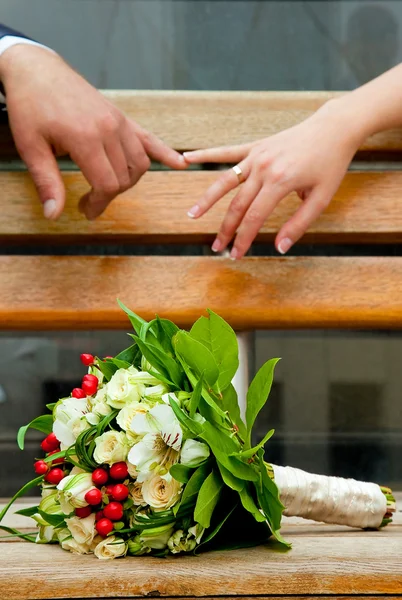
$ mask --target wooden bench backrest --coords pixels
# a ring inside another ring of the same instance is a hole
[[[230,200],[226,198],[200,220],[190,220],[185,213],[217,176],[216,170],[176,172],[161,170],[148,172],[138,185],[114,201],[104,215],[95,222],[87,222],[77,211],[78,198],[88,187],[81,173],[71,170],[63,173],[67,191],[67,209],[58,223],[45,222],[29,175],[21,170],[9,168],[7,160],[15,155],[9,132],[3,126],[0,142],[1,167],[0,274],[0,329],[64,329],[127,328],[126,318],[115,302],[117,297],[147,319],[156,314],[172,319],[183,327],[189,325],[208,307],[218,312],[237,329],[326,327],[341,328],[402,328],[402,260],[391,248],[381,252],[381,256],[327,256],[247,257],[237,262],[214,256],[152,256],[152,244],[203,244],[212,242]],[[145,92],[106,92],[111,100],[145,127],[153,131],[178,150],[244,142],[270,135],[303,120],[329,98],[329,93]],[[402,242],[402,173],[394,169],[389,161],[399,161],[402,149],[402,131],[392,131],[369,138],[362,148],[362,161],[380,152],[383,161],[381,171],[366,162],[363,170],[348,173],[332,204],[312,227],[302,241],[311,244],[397,244]],[[71,255],[81,246],[110,245],[147,245],[150,249],[148,256],[97,256],[47,255],[49,247],[72,246]],[[281,203],[262,229],[258,240],[271,243],[279,227],[294,210],[300,200],[292,195]],[[18,254],[18,245],[34,247],[32,256]]]

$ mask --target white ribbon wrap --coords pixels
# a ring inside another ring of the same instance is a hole
[[[295,468],[272,465],[275,481],[279,489],[281,501],[286,508],[283,514],[287,516],[297,516],[322,522],[361,528],[379,528],[387,510],[387,501],[379,486],[372,483],[360,482],[353,479],[345,479],[311,474]]]

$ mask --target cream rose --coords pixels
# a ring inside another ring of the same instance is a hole
[[[177,481],[168,474],[162,476],[156,475],[145,480],[142,485],[142,494],[145,502],[156,510],[162,510],[172,507],[179,499],[182,487],[182,484]]]
[[[92,552],[90,547],[86,544],[81,544],[76,541],[72,536],[68,528],[57,531],[57,536],[60,544],[63,549],[78,554],[89,554]]]
[[[95,440],[96,447],[95,448],[93,458],[98,464],[102,464],[106,463],[110,465],[126,460],[129,449],[128,441],[126,436],[123,432],[119,432],[112,430],[104,433]]]
[[[91,473],[84,473],[72,474],[63,478],[57,486],[58,491],[58,499],[64,514],[70,514],[74,508],[78,508],[88,506],[88,504],[85,500],[86,493],[90,490],[95,489],[92,479]]]
[[[125,556],[127,549],[127,545],[122,538],[113,535],[104,539],[98,543],[94,550],[94,554],[96,555],[98,559],[104,559],[102,560],[112,559],[120,557]]]
[[[85,544],[90,545],[92,542],[96,532],[95,527],[95,514],[93,513],[88,516],[84,518],[80,518],[76,516],[69,518],[65,520],[67,527],[71,533],[75,541],[79,544]]]
[[[148,503],[144,500],[142,492],[142,484],[138,482],[135,482],[130,488],[130,495],[133,501],[134,505],[139,506],[144,506]]]
[[[131,424],[133,419],[135,415],[140,413],[144,414],[150,409],[146,404],[139,402],[133,402],[123,407],[118,414],[116,420],[119,426],[125,431],[132,434],[135,438],[139,437],[130,431]]]
[[[139,386],[130,382],[130,376],[134,375],[138,371],[133,366],[128,369],[118,369],[112,377],[107,386],[107,403],[114,408],[122,408],[127,404],[131,402],[138,402],[141,397]]]

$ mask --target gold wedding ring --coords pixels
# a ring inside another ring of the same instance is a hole
[[[236,165],[232,167],[232,169],[238,178],[239,184],[242,184],[245,180],[246,179],[241,168],[237,165]]]

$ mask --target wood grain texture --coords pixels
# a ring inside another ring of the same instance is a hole
[[[275,134],[304,120],[312,114],[329,99],[342,95],[342,92],[243,92],[225,91],[221,92],[205,91],[155,91],[109,90],[103,92],[106,97],[131,118],[163,139],[166,143],[179,150],[187,150],[222,145],[245,143]],[[376,134],[363,143],[361,150],[398,152],[402,150],[402,130],[398,129]],[[1,125],[0,130],[0,156],[7,157],[17,155],[8,127]]]
[[[122,195],[111,204],[103,216],[93,222],[88,222],[77,210],[78,200],[88,187],[81,173],[65,173],[63,176],[67,191],[66,211],[57,223],[45,221],[30,176],[26,173],[0,172],[0,188],[4,191],[0,198],[0,242],[17,242],[24,243],[46,241],[54,243],[118,241],[122,242],[196,243],[211,242],[220,226],[233,194],[221,201],[199,220],[190,219],[186,212],[219,175],[215,172],[148,172],[137,186]],[[303,242],[338,243],[393,243],[402,241],[402,172],[371,173],[348,173],[331,204],[303,238]],[[281,226],[297,210],[300,202],[295,193],[280,203],[264,225],[258,237],[259,241],[272,241]]]
[[[0,329],[97,329],[128,328],[128,321],[115,302],[117,297],[148,320],[157,313],[185,327],[189,326],[209,307],[223,316],[235,329],[284,328],[402,328],[402,304],[401,299],[402,257],[319,257],[247,258],[237,262],[218,257],[51,257],[1,256],[0,261]]]
[[[35,547],[27,543],[2,544],[2,560],[0,564],[0,593],[2,598],[13,599],[65,598],[186,596],[195,597],[215,596],[298,595],[400,594],[402,589],[402,576],[400,556],[402,537],[385,536],[373,537],[361,532],[335,537],[295,534],[288,536],[293,545],[292,551],[286,553],[277,551],[274,544],[230,552],[209,552],[198,557],[188,556],[159,559],[143,557],[99,563],[95,557],[71,555],[54,546]]]
[[[340,92],[243,92],[225,91],[221,92],[203,91],[155,91],[109,90],[103,92],[105,96],[130,117],[162,138],[168,144],[180,150],[186,150],[228,144],[243,143],[269,136],[298,123],[305,119],[331,98],[342,95]],[[373,150],[400,151],[402,147],[402,130],[394,130],[378,134],[367,140],[362,146],[362,150]],[[0,129],[0,155],[4,156],[16,154],[8,131],[4,127]]]

